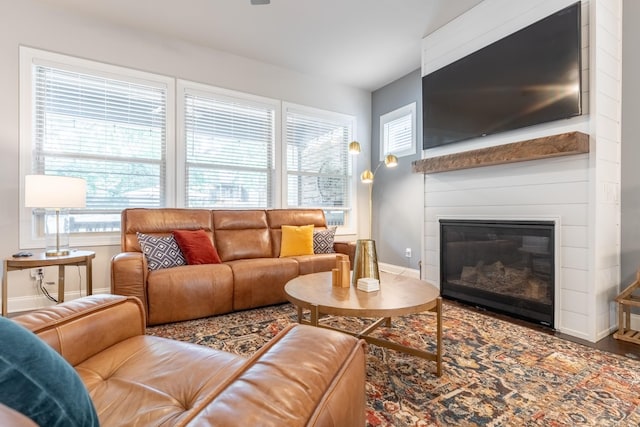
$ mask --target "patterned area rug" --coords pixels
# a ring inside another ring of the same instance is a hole
[[[435,377],[435,363],[369,344],[367,363],[367,426],[640,426],[640,362],[587,347],[451,304],[444,303],[443,312],[444,350],[443,377]],[[297,320],[295,308],[290,303],[209,318],[147,328],[149,334],[191,342],[243,355],[249,356],[275,335],[286,325]],[[393,320],[392,328],[380,328],[375,334],[403,343],[433,350],[434,314],[426,313]],[[355,330],[370,322],[351,318],[324,317],[324,322]]]

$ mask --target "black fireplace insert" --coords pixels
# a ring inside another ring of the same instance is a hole
[[[440,220],[440,251],[441,292],[442,296],[544,325],[554,328],[554,223],[550,221],[487,221],[465,220]]]

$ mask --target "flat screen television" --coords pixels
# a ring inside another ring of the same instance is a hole
[[[581,14],[580,1],[557,12],[444,67],[422,77],[423,127],[423,148],[427,149],[447,144],[580,115],[582,111],[581,104]]]

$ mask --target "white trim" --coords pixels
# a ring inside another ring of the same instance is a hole
[[[383,272],[387,272],[392,274],[401,275],[413,278],[420,279],[420,271],[418,270],[392,264],[382,263],[378,263],[379,271]]]
[[[39,290],[38,293],[33,295],[9,298],[7,303],[8,311],[9,313],[14,314],[40,309],[47,307],[57,305],[54,302],[47,299]],[[85,293],[86,289],[83,289],[82,292],[76,290],[65,292],[65,301],[68,301],[76,299],[86,295]],[[111,293],[109,288],[100,288],[98,289],[94,289],[92,295],[101,294],[109,294]],[[57,298],[57,291],[48,290],[52,295]]]
[[[417,120],[416,115],[417,107],[417,103],[413,102],[390,112],[384,114],[380,116],[379,134],[380,136],[380,161],[383,161],[386,155],[390,153],[398,157],[410,156],[416,154],[416,144]],[[411,145],[410,149],[399,151],[388,150],[388,141],[386,141],[384,128],[386,124],[401,118],[408,116],[409,114],[411,117]]]
[[[277,123],[281,123],[282,107],[282,102],[279,100],[246,93],[181,79],[176,79],[176,116],[177,128],[175,156],[176,166],[176,206],[184,208],[186,171],[185,140],[185,128],[184,93],[189,93],[206,97],[236,102],[240,101],[245,104],[256,106],[261,108],[266,107],[273,108],[274,113],[273,128],[273,168],[272,172],[274,175],[271,199],[271,205],[267,208],[274,208],[282,206],[281,201],[281,181],[278,169],[284,167],[278,156],[281,144],[281,127]]]
[[[547,216],[543,215],[537,216],[505,215],[503,216],[497,215],[436,215],[436,238],[437,244],[435,250],[439,260],[441,256],[440,249],[441,243],[440,228],[439,224],[441,220],[469,220],[492,221],[549,221],[554,223],[554,326],[554,330],[574,336],[582,335],[579,332],[567,330],[563,325],[561,307],[562,303],[561,299],[562,279],[561,269],[562,265],[562,246],[561,242],[562,234],[562,222],[560,216]],[[438,264],[438,281],[437,286],[440,287],[440,267]]]
[[[32,209],[24,207],[24,176],[32,172],[32,152],[33,130],[31,117],[34,104],[33,77],[32,65],[45,65],[76,72],[83,72],[102,77],[120,79],[165,89],[166,93],[165,107],[166,115],[166,153],[167,159],[175,158],[175,108],[175,90],[174,79],[165,76],[78,58],[26,47],[20,45],[19,92],[20,129],[19,142],[19,214],[20,249],[45,248],[45,237],[32,236]],[[120,233],[99,233],[87,235],[73,235],[69,242],[75,247],[114,245],[120,245]],[[168,204],[175,199],[175,173],[171,164],[166,165],[166,183]]]
[[[335,112],[283,101],[282,103],[281,128],[281,155],[280,159],[282,166],[280,173],[282,194],[282,207],[287,208],[286,194],[288,190],[287,169],[286,148],[287,131],[286,120],[288,111],[296,112],[313,115],[317,117],[324,117],[328,119],[342,121],[350,126],[352,130],[352,140],[357,140],[356,129],[357,131],[357,121],[355,116],[347,114]],[[347,224],[337,229],[336,234],[341,236],[357,234],[357,179],[356,156],[350,156],[351,163],[350,180],[350,209]]]

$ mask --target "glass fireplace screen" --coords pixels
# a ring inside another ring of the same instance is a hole
[[[442,296],[511,315],[520,318],[553,327],[554,321],[554,223],[550,221],[490,221],[440,220],[441,268],[441,292]]]

